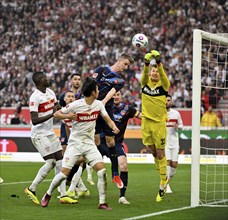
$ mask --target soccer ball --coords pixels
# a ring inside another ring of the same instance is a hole
[[[132,45],[136,48],[138,49],[145,48],[148,46],[148,39],[144,34],[140,33],[136,34],[132,39]]]

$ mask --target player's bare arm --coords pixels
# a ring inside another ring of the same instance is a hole
[[[110,115],[106,115],[102,117],[104,118],[104,119],[108,125],[112,130],[114,134],[118,134],[119,132],[119,130],[115,124],[114,121],[112,121],[110,117],[108,116]]]
[[[138,111],[137,111],[134,117],[140,119],[141,121],[142,117],[142,113]]]
[[[32,124],[35,125],[42,123],[48,120],[53,117],[53,115],[57,110],[61,109],[61,107],[59,103],[57,102],[56,102],[53,108],[53,113],[50,114],[45,116],[41,117],[38,116],[38,112],[31,112],[31,116]]]
[[[102,102],[105,106],[107,102],[113,97],[116,92],[116,89],[114,88],[112,88],[107,94],[105,97],[102,101]]]
[[[48,120],[53,117],[53,113],[50,114],[45,116],[41,117],[38,116],[38,112],[32,112],[30,113],[31,115],[32,124],[35,125],[42,123]]]
[[[56,102],[53,110],[53,113],[61,109],[62,108],[59,102]]]
[[[71,112],[70,112],[66,114],[62,113],[62,111],[61,110],[57,110],[59,111],[55,112],[53,116],[56,118],[61,120],[66,119],[75,120],[77,116],[75,113]]]

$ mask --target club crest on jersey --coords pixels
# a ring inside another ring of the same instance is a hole
[[[65,159],[65,163],[68,163],[69,161],[69,157],[66,157]]]
[[[98,75],[98,73],[94,73],[92,76],[92,78],[96,78]]]
[[[121,115],[123,116],[127,113],[125,111],[121,111]]]
[[[114,118],[116,122],[117,121],[120,122],[123,117],[121,114],[114,114]]]

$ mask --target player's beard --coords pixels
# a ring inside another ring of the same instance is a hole
[[[77,85],[73,85],[74,89],[78,90],[80,88],[80,84],[79,86]]]

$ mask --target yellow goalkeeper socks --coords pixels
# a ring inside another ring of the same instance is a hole
[[[159,161],[159,165],[160,181],[160,185],[163,186],[165,185],[167,178],[167,163],[165,155],[162,159],[158,160]]]
[[[155,164],[155,165],[157,172],[159,172],[160,173],[159,169],[160,171],[159,166],[159,161],[157,157],[154,158]]]

